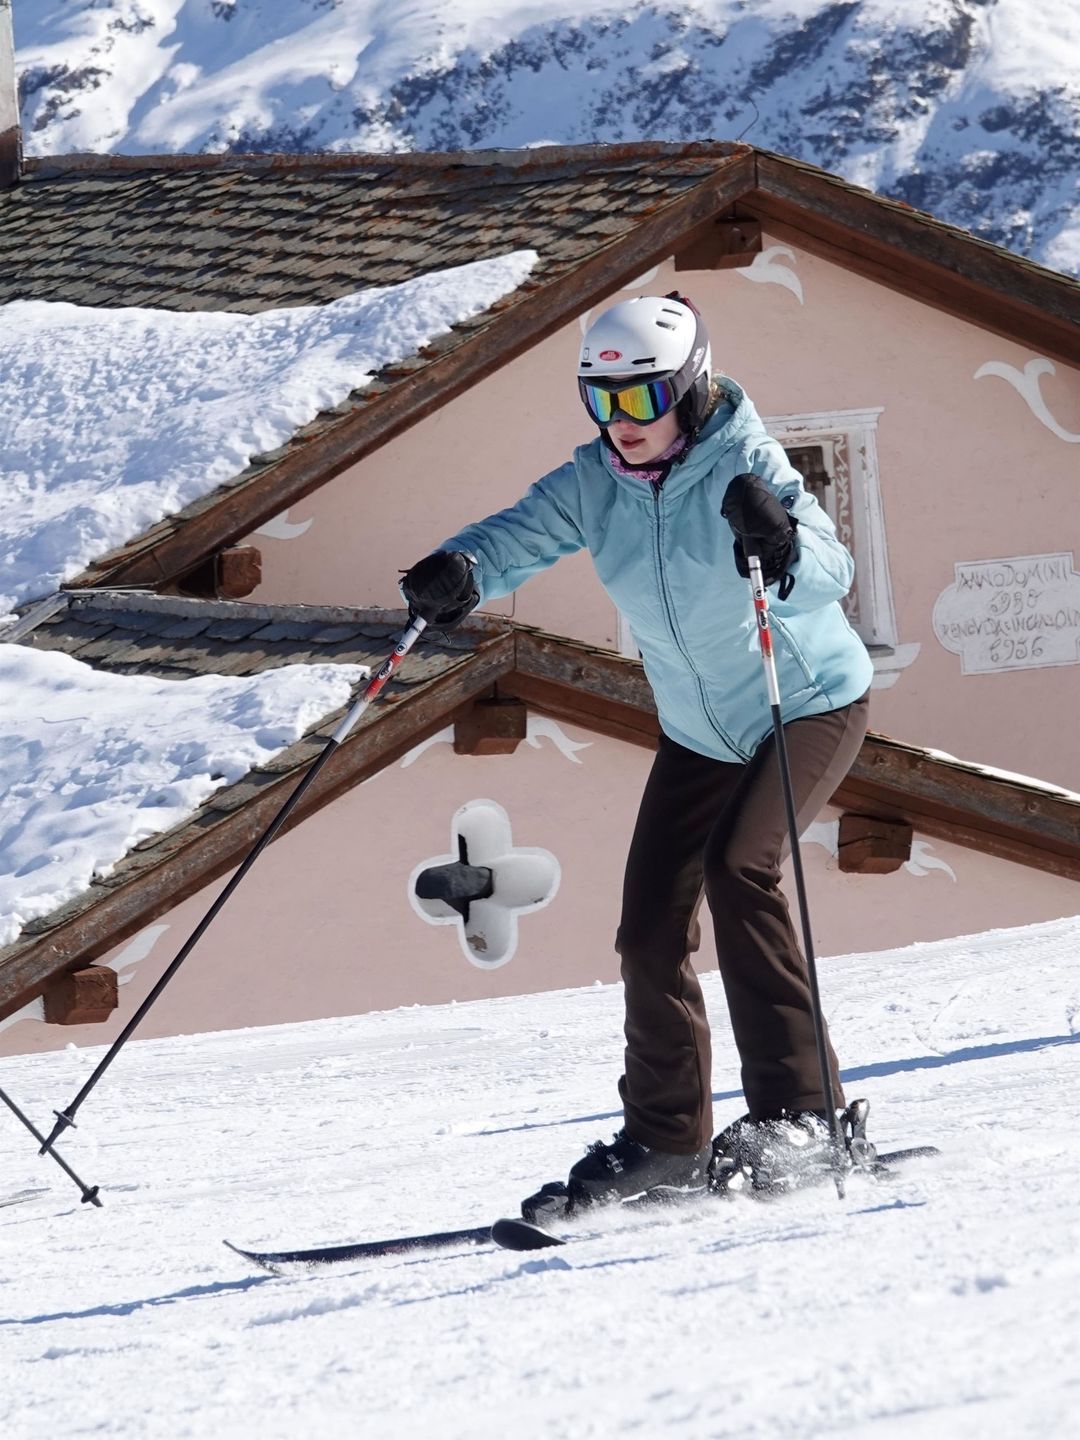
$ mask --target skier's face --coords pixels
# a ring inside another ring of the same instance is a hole
[[[680,430],[677,414],[673,409],[649,425],[643,425],[621,418],[614,421],[607,427],[609,436],[624,460],[634,465],[643,465],[655,459],[670,447],[679,436]]]

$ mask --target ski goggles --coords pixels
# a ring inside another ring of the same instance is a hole
[[[679,398],[673,379],[659,379],[632,384],[621,388],[611,388],[579,377],[579,391],[588,413],[596,424],[605,427],[621,417],[642,425],[651,424],[675,408]]]

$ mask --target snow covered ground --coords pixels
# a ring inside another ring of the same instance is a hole
[[[872,1133],[883,1146],[935,1141],[944,1153],[879,1186],[853,1183],[843,1203],[829,1186],[767,1205],[739,1199],[699,1213],[599,1224],[565,1249],[528,1256],[495,1251],[379,1259],[291,1279],[254,1273],[220,1241],[279,1247],[479,1223],[513,1208],[536,1181],[561,1175],[589,1141],[614,1131],[622,1004],[616,986],[384,1013],[307,1024],[133,1043],[87,1103],[64,1151],[88,1181],[102,1184],[106,1208],[92,1211],[6,1112],[0,1112],[0,1189],[48,1184],[46,1198],[0,1211],[0,1433],[13,1440],[62,1435],[144,1440],[208,1437],[578,1437],[843,1437],[847,1440],[1059,1440],[1074,1433],[1080,1397],[1080,1151],[1075,1143],[1080,1052],[1079,919],[823,962],[823,985],[850,1092],[872,1099]],[[70,1050],[0,1061],[0,1083],[44,1126],[88,1074],[99,1052]],[[714,1083],[720,1124],[742,1109],[718,980],[704,981],[718,1029]]]

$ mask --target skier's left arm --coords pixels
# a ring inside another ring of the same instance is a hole
[[[833,522],[814,496],[806,491],[801,474],[792,466],[779,442],[769,439],[756,445],[746,457],[745,470],[759,477],[795,523],[791,554],[784,568],[785,577],[778,577],[770,586],[770,606],[781,614],[811,611],[843,598],[849,591],[854,578],[854,559],[838,537]]]

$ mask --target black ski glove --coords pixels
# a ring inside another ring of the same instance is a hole
[[[738,574],[749,579],[748,552],[757,554],[761,561],[763,580],[767,586],[784,577],[779,597],[785,599],[794,585],[794,578],[784,573],[796,554],[794,537],[798,522],[787,511],[763,479],[752,473],[737,475],[728,486],[722,502],[721,513],[728,522],[734,536],[734,557]]]
[[[400,583],[400,590],[412,614],[423,618],[430,624],[446,628],[457,624],[475,608],[479,601],[479,592],[475,578],[473,557],[461,551],[437,551],[427,556],[404,573]]]

